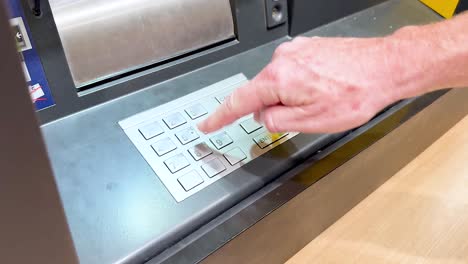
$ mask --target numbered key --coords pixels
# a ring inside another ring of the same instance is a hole
[[[199,136],[195,129],[191,127],[190,128],[183,130],[177,133],[176,132],[176,136],[179,140],[181,144],[185,145],[199,138]]]
[[[189,166],[190,164],[183,154],[181,153],[165,161],[164,163],[167,167],[173,174]]]
[[[233,149],[224,154],[224,156],[229,163],[233,166],[242,161],[246,159],[247,157],[243,151],[239,148],[234,148],[236,149]]]
[[[207,176],[211,178],[221,173],[226,170],[226,168],[222,162],[219,159],[215,158],[215,159],[208,161],[203,165],[202,166],[203,171],[207,174]]]
[[[254,138],[254,140],[259,147],[263,149],[278,141],[284,137],[288,135],[288,133],[272,133],[266,132]]]
[[[170,128],[168,129],[173,129],[182,125],[186,123],[186,121],[182,114],[180,113],[175,113],[163,119],[164,123]]]
[[[262,128],[262,125],[257,122],[252,118],[250,119],[249,119],[240,123],[240,125],[247,134],[250,134],[256,131],[261,128]]]
[[[213,152],[211,148],[205,143],[201,143],[199,144],[188,150],[188,151],[195,161],[198,161],[212,154]]]
[[[157,155],[161,157],[162,156],[176,149],[177,148],[170,138],[166,138],[157,142],[152,145],[153,150],[155,151]]]
[[[229,135],[225,132],[223,132],[211,138],[210,139],[210,140],[215,147],[219,150],[233,143],[233,141]]]
[[[189,116],[192,120],[194,120],[198,118],[207,114],[208,112],[200,103],[193,105],[186,109],[185,110],[185,111]]]
[[[204,182],[203,178],[201,177],[199,173],[195,171],[191,171],[178,179],[178,181],[184,189],[187,192],[196,187]]]
[[[216,96],[215,98],[218,102],[219,104],[223,104],[225,100],[229,97],[232,92],[227,92],[229,93],[225,93],[221,95]]]
[[[148,140],[164,133],[164,131],[162,127],[156,122],[154,122],[149,124],[148,124],[140,128],[139,131],[143,136],[146,140]]]

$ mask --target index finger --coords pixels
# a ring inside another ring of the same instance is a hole
[[[234,91],[212,115],[199,124],[198,128],[205,133],[209,133],[220,129],[223,127],[232,123],[238,119],[248,114],[259,111],[267,106],[279,103],[279,100],[274,89],[274,85],[260,73],[260,74],[251,81],[250,82]]]

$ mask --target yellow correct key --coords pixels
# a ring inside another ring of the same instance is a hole
[[[276,141],[284,135],[284,133],[270,133],[272,141],[274,142]]]

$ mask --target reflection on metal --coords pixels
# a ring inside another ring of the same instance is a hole
[[[162,1],[146,0],[50,0],[50,4],[75,85],[79,87],[105,79],[201,48],[234,37],[234,27],[229,0],[166,0]]]

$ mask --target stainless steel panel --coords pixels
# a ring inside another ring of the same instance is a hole
[[[234,37],[234,27],[229,0],[167,0],[163,1],[145,0],[50,0],[50,4],[75,85],[79,87],[176,56],[230,38]]]

